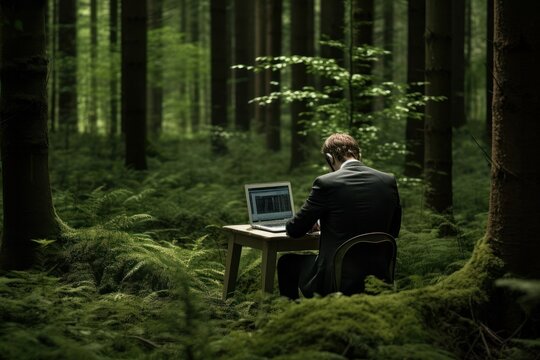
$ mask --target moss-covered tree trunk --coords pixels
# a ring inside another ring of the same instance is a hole
[[[32,266],[35,259],[33,239],[53,238],[59,234],[60,228],[53,207],[49,180],[48,163],[47,100],[46,82],[47,76],[47,59],[45,53],[45,0],[0,0],[2,45],[0,62],[1,66],[0,79],[1,84],[0,113],[0,143],[2,163],[3,197],[3,222],[2,241],[0,249],[0,266],[5,269],[23,269]]]
[[[147,56],[147,5],[145,1],[122,0],[121,12],[122,26],[121,40],[122,52],[121,58],[122,66],[121,90],[122,96],[122,117],[125,128],[125,165],[136,170],[146,170],[147,166],[146,159],[146,116]]]
[[[268,19],[266,32],[267,36],[266,44],[268,56],[277,56],[281,55],[282,23],[282,0],[269,0],[267,3],[267,13]],[[281,108],[279,99],[266,106],[266,114],[265,118],[266,124],[265,128],[266,136],[266,145],[267,149],[278,152],[281,148],[281,116],[280,112]],[[280,82],[280,71],[266,71],[266,94],[280,90],[280,86],[275,84]]]
[[[424,174],[426,182],[425,198],[427,207],[439,213],[446,213],[451,211],[452,205],[452,138],[451,97],[452,85],[451,62],[452,56],[451,18],[452,2],[448,0],[426,0],[426,23],[425,42],[426,49],[425,66],[426,96],[443,96],[447,99],[440,101],[429,101],[425,107],[425,147]]]
[[[424,82],[425,44],[424,38],[425,24],[425,0],[408,0],[408,40],[407,63],[407,83],[419,83]],[[406,140],[405,175],[409,177],[421,178],[423,172],[424,154],[424,121],[423,116],[408,116],[406,126]],[[424,93],[424,85],[412,85],[410,91]],[[417,111],[423,113],[423,107]]]
[[[493,124],[491,190],[489,216],[487,234],[488,242],[504,262],[507,270],[520,276],[540,278],[540,262],[538,258],[540,250],[540,154],[538,142],[540,131],[540,122],[537,117],[540,112],[540,94],[538,90],[540,47],[540,23],[537,18],[540,11],[540,1],[517,2],[495,0],[494,5],[495,20],[494,25],[494,76],[495,82],[493,90]]]

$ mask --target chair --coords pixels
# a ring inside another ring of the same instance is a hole
[[[390,284],[394,284],[394,276],[396,259],[397,247],[395,239],[390,234],[379,232],[373,232],[356,236],[346,241],[338,247],[335,253],[334,258],[335,291],[339,291],[346,295],[363,292],[364,290],[364,280],[366,276],[372,275]]]

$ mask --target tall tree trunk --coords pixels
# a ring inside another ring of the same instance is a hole
[[[267,23],[267,35],[266,44],[268,56],[276,57],[281,55],[282,21],[282,0],[269,0],[267,3],[267,16],[269,20]],[[281,127],[280,100],[271,103],[266,106],[266,148],[273,151],[279,151],[281,148]],[[280,85],[273,84],[279,84],[281,79],[279,71],[266,71],[266,93],[269,94],[280,90]]]
[[[69,139],[70,135],[77,132],[78,120],[77,72],[77,31],[76,27],[77,21],[77,0],[59,0],[58,6],[59,8],[59,56],[61,59],[61,68],[59,72],[59,125],[64,135],[65,147],[69,148]]]
[[[253,0],[235,0],[234,8],[235,12],[235,64],[251,65],[252,60],[250,52],[250,38],[249,20],[252,15],[249,11]],[[235,125],[237,130],[244,131],[249,131],[250,127],[249,94],[249,75],[251,72],[244,69],[235,69]]]
[[[226,2],[222,0],[211,0],[210,8],[211,24],[211,122],[212,128],[211,140],[212,152],[216,155],[223,154],[226,150],[226,146],[222,132],[227,126],[227,76],[229,71],[228,65],[227,16]]]
[[[122,70],[121,90],[122,96],[122,116],[125,127],[125,157],[126,166],[138,170],[147,170],[146,155],[146,94],[147,80],[146,76],[147,64],[147,5],[145,1],[122,0],[121,14],[122,22],[121,40],[122,52],[121,56]]]
[[[506,265],[506,270],[518,276],[533,278],[540,278],[540,263],[537,258],[540,253],[540,242],[538,238],[540,231],[540,151],[538,151],[538,134],[540,134],[540,122],[537,117],[540,112],[540,95],[538,91],[540,48],[540,23],[537,18],[540,11],[540,2],[534,1],[517,2],[494,0],[494,77],[496,81],[493,96],[493,134],[490,206],[487,233],[488,241]]]
[[[48,168],[47,93],[46,89],[47,67],[45,31],[45,0],[20,0],[16,1],[2,0],[0,4],[2,17],[1,22],[2,45],[0,61],[1,65],[0,132],[0,144],[2,164],[3,199],[3,228],[0,252],[0,266],[4,269],[24,269],[33,265],[35,258],[33,239],[54,238],[59,234],[60,228],[53,208]]]
[[[383,29],[383,48],[391,53],[383,57],[383,81],[393,81],[393,59],[394,43],[393,39],[394,33],[394,0],[384,0],[383,7],[384,28]]]
[[[408,40],[407,63],[407,83],[419,83],[424,82],[425,52],[424,29],[425,31],[425,0],[408,0]],[[418,118],[414,116],[408,116],[406,126],[406,136],[405,175],[409,177],[422,178],[424,160],[424,117]],[[424,85],[411,85],[410,91],[415,92],[424,93]],[[422,108],[417,111],[421,113],[425,110]]]
[[[454,127],[461,127],[466,123],[465,110],[465,58],[464,54],[465,36],[465,0],[452,0],[452,81],[452,91],[451,95],[452,111],[452,122]]]
[[[91,0],[90,3],[90,68],[90,96],[89,119],[89,129],[92,134],[97,133],[97,76],[96,72],[97,64],[98,40],[97,23],[98,13],[97,0]]]
[[[494,0],[487,0],[487,16],[486,23],[487,27],[486,56],[486,131],[488,142],[490,143],[492,139],[492,117],[493,95],[493,56],[494,10]]]
[[[353,28],[351,41],[355,47],[370,46],[374,45],[373,35],[374,11],[374,0],[349,0],[353,2]],[[373,98],[363,98],[357,97],[353,100],[354,94],[350,94],[351,99],[354,103],[352,107],[354,112],[367,114],[372,112],[373,108]],[[373,72],[373,63],[369,61],[361,61],[351,65],[353,73],[371,76]],[[371,125],[367,120],[360,122],[351,122],[351,126]]]
[[[117,47],[118,39],[118,0],[110,0],[110,6],[109,10],[110,15],[109,22],[109,51],[110,71],[109,76],[110,98],[110,114],[109,133],[112,139],[116,136],[118,129],[118,85],[117,68],[118,46]]]
[[[197,70],[192,74],[193,78],[192,90],[191,115],[191,129],[194,134],[198,133],[199,131],[201,111],[200,110],[200,93],[201,89],[199,83],[202,79],[197,68]],[[200,9],[199,11],[200,6],[198,2],[195,2],[194,6],[191,7],[192,11],[191,16],[191,30],[190,28],[191,41],[197,48],[197,60],[199,60],[200,54],[199,48],[201,44],[199,42],[199,17]]]
[[[425,108],[425,155],[424,172],[426,183],[425,197],[428,208],[440,213],[451,212],[452,204],[452,140],[451,93],[452,88],[451,77],[451,55],[452,51],[451,22],[451,0],[426,0],[426,32],[425,36],[426,44],[425,71],[426,89],[426,96],[443,96],[448,99],[441,101],[429,101]]]
[[[157,137],[161,133],[163,117],[163,69],[162,65],[163,47],[163,43],[161,34],[161,30],[163,26],[163,0],[151,0],[148,2],[149,8],[149,29],[154,32],[153,37],[155,41],[152,51],[152,56],[153,62],[151,66],[149,93],[149,126],[150,132],[153,137]]]
[[[340,0],[321,0],[320,9],[321,16],[320,17],[321,40],[324,41],[332,40],[337,41],[344,42],[345,11],[344,2]],[[338,48],[322,45],[320,50],[322,58],[327,58],[334,59],[340,66],[344,66],[344,51]],[[320,85],[323,88],[334,84],[331,79],[325,78],[321,78]]]
[[[291,3],[291,55],[314,56],[314,0],[296,0]],[[291,105],[291,169],[304,163],[307,158],[307,153],[308,137],[302,133],[307,128],[303,122],[307,118],[303,115],[307,110],[306,101],[294,101]],[[292,90],[300,90],[302,87],[312,85],[312,79],[307,73],[305,66],[300,64],[292,66],[292,73],[291,84]]]
[[[268,20],[266,14],[266,0],[255,0],[255,57],[267,56],[266,51],[267,48],[266,43],[266,24]],[[255,94],[256,97],[264,96],[266,91],[265,81],[266,77],[266,72],[262,71],[255,74],[254,78]],[[263,132],[266,124],[266,112],[264,108],[258,105],[254,105],[255,107],[254,114],[255,112],[255,124],[258,132]]]
[[[57,83],[57,51],[58,43],[57,45],[58,31],[58,7],[57,0],[52,0],[52,10],[51,8],[52,19],[50,31],[51,45],[51,55],[52,61],[50,65],[51,88],[50,109],[49,113],[50,123],[50,128],[51,132],[56,132],[57,119],[56,115],[57,105],[57,92],[58,88]]]

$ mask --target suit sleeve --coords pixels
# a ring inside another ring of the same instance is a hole
[[[307,233],[320,218],[323,211],[324,211],[327,200],[325,192],[319,178],[317,178],[313,183],[310,195],[298,213],[287,223],[286,228],[287,234],[292,237],[295,238],[301,237]]]
[[[396,198],[396,202],[393,215],[390,226],[390,233],[394,238],[398,237],[401,225],[402,211],[397,184],[395,179],[394,177],[393,186],[395,193]]]

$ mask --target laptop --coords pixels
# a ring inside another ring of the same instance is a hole
[[[290,182],[276,182],[274,183],[269,183],[245,185],[245,189],[248,208],[249,220],[252,228],[274,232],[281,232],[285,231],[286,222],[294,216],[294,210],[291,186]]]

